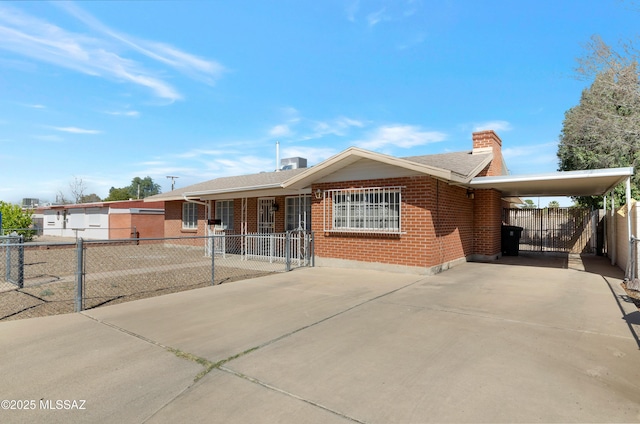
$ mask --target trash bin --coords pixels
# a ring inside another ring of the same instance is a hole
[[[519,256],[519,242],[523,228],[515,226],[502,226],[501,240],[502,242],[502,254],[508,256]]]

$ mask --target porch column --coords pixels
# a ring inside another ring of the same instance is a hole
[[[502,199],[501,192],[491,189],[484,189],[480,190],[475,190],[473,223],[474,221],[473,238],[474,246],[473,251],[474,257],[480,259],[494,259],[501,256],[501,236],[502,214]]]
[[[627,218],[627,222],[628,236],[627,241],[629,248],[628,247],[627,269],[629,269],[629,266],[632,262],[632,254],[631,241],[633,237],[631,223],[632,225],[631,214],[631,193],[630,176],[626,180],[626,200]],[[637,275],[636,270],[632,270],[632,275]]]

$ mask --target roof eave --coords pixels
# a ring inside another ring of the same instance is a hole
[[[281,184],[285,188],[303,188],[308,187],[314,182],[355,162],[360,159],[368,159],[414,171],[420,173],[430,175],[437,178],[449,181],[460,182],[464,181],[463,177],[448,170],[418,163],[395,157],[365,150],[356,147],[352,147],[299,174]]]

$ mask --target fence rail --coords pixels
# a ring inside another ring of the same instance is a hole
[[[312,266],[313,236],[308,233],[292,232],[264,239],[251,235],[217,235],[206,237],[160,238],[107,240],[86,240],[79,238],[76,242],[60,243],[23,243],[1,238],[0,251],[5,259],[0,262],[0,321],[71,312],[179,291],[208,286],[279,272],[288,271],[294,267]],[[258,245],[272,242],[278,245],[278,249],[248,249],[257,242]],[[22,274],[22,285],[16,284],[16,276]],[[215,247],[214,254],[210,255],[211,245]]]
[[[598,222],[598,211],[591,211],[587,209],[573,208],[549,208],[545,209],[503,209],[503,222],[509,225],[523,228],[519,245],[519,250],[543,252],[591,253],[595,253],[597,248],[596,233]]]

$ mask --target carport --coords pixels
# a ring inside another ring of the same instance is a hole
[[[503,198],[507,199],[511,198],[549,196],[604,196],[605,215],[609,198],[612,210],[615,210],[613,191],[619,184],[626,183],[626,197],[628,240],[632,240],[631,211],[631,200],[630,179],[634,172],[633,167],[622,167],[620,168],[613,168],[519,175],[510,175],[474,178],[469,184],[472,189],[491,189],[501,192]],[[613,264],[615,263],[616,255],[615,242],[613,248],[609,253]],[[615,228],[605,228],[605,233],[611,231],[612,236],[615,240]],[[615,226],[615,220],[612,220],[612,225]]]

